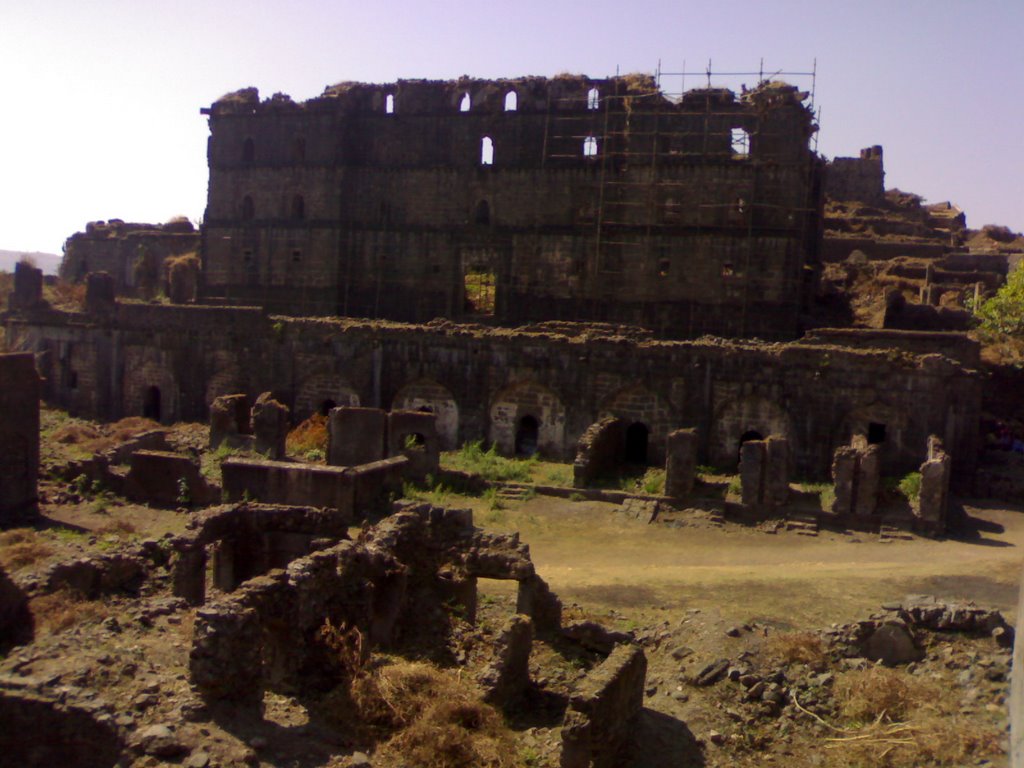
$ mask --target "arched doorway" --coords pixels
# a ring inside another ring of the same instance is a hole
[[[160,422],[161,418],[161,392],[158,386],[150,386],[146,391],[143,401],[143,416],[154,421]]]
[[[624,459],[627,464],[635,464],[646,465],[648,460],[649,428],[641,422],[634,422],[626,429]]]
[[[740,461],[742,448],[743,444],[750,441],[759,441],[764,439],[763,435],[756,430],[748,430],[742,434],[739,440],[736,451],[736,457],[737,463]]]
[[[537,452],[539,441],[539,431],[540,425],[538,420],[533,415],[526,415],[520,419],[516,433],[515,440],[515,452],[517,456],[532,456]]]

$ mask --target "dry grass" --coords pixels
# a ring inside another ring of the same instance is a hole
[[[28,566],[53,554],[53,549],[35,530],[23,528],[10,530],[0,534],[0,564],[6,571],[16,571]]]
[[[105,617],[107,613],[102,603],[87,600],[70,590],[61,590],[35,598],[30,601],[30,607],[37,629],[50,633],[63,631],[85,621],[96,621]]]
[[[44,284],[43,297],[55,308],[73,311],[82,311],[85,306],[86,287],[84,283],[75,284],[58,279],[54,285],[50,286]]]
[[[289,455],[308,457],[318,450],[321,457],[326,456],[328,442],[327,419],[323,414],[315,413],[288,433],[286,440],[286,450]]]
[[[936,700],[941,692],[931,685],[909,675],[901,670],[882,667],[871,667],[864,670],[849,671],[837,676],[834,688],[834,694],[842,716],[853,722],[862,724],[878,721],[898,722],[903,720],[926,704]]]
[[[137,533],[137,528],[133,523],[127,520],[113,520],[104,524],[96,529],[95,533],[102,535],[108,534],[112,534],[120,536],[127,536]]]
[[[109,432],[110,436],[115,440],[120,442],[141,433],[160,428],[162,426],[151,419],[135,416],[137,417],[126,417],[111,425]]]
[[[396,657],[370,657],[358,630],[338,628],[327,622],[321,631],[321,640],[336,653],[345,681],[324,698],[322,713],[329,721],[380,745],[376,753],[383,764],[400,763],[411,768],[506,768],[514,765],[515,743],[501,716],[492,708],[479,700],[477,692],[455,676],[426,663],[409,661]]]
[[[773,633],[766,642],[766,653],[769,658],[777,663],[794,664],[804,664],[816,669],[823,669],[828,666],[828,655],[826,647],[820,636],[813,632]]]

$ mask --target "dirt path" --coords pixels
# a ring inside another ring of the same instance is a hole
[[[755,619],[781,626],[817,626],[849,619],[909,593],[933,593],[942,597],[970,599],[1013,613],[1024,554],[1024,514],[1017,511],[972,507],[967,512],[982,522],[982,536],[971,541],[918,539],[883,543],[873,534],[824,532],[813,538],[786,531],[772,536],[745,526],[672,528],[628,519],[616,505],[539,497],[506,510],[477,512],[478,523],[495,530],[519,530],[543,576],[562,597],[594,610],[642,611],[716,608],[726,619],[740,622]]]

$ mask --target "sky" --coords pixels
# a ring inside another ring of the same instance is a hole
[[[254,85],[264,98],[280,91],[304,101],[339,81],[391,82],[400,78],[506,77],[574,72],[600,77],[629,72],[683,71],[745,71],[815,71],[815,106],[820,109],[819,151],[826,156],[856,156],[863,146],[884,145],[887,186],[915,192],[932,202],[951,200],[964,208],[971,228],[997,222],[1024,231],[1024,147],[1020,138],[1024,124],[1024,3],[1020,0],[772,0],[640,0],[613,2],[414,0],[174,0],[2,0],[0,8],[0,249],[60,253],[64,239],[93,220],[164,221],[180,214],[199,222],[205,208],[207,122],[198,111],[228,92]],[[679,80],[665,78],[664,89],[679,90]],[[700,84],[700,78],[687,78],[687,88]],[[712,83],[739,86],[725,78]],[[738,79],[753,86],[756,76]]]

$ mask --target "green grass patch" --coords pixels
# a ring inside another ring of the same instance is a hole
[[[459,451],[448,452],[443,455],[444,468],[472,473],[490,481],[503,482],[531,482],[538,460],[536,456],[523,459],[514,459],[500,456],[493,445],[485,451],[481,440],[465,444]]]

